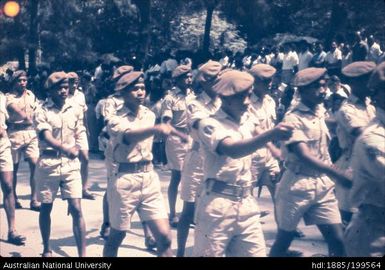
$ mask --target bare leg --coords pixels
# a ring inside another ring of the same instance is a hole
[[[168,189],[168,198],[170,210],[170,221],[171,221],[175,218],[176,214],[176,204],[178,189],[181,178],[181,171],[172,170],[171,178],[170,183]],[[175,226],[176,226],[176,223],[172,224],[170,225]]]
[[[103,256],[106,257],[117,257],[118,249],[124,239],[126,235],[126,232],[124,231],[120,231],[113,228],[111,228],[111,231],[107,241],[105,243],[103,251]]]
[[[288,250],[291,243],[294,238],[295,231],[286,231],[279,229],[277,234],[276,239],[270,251],[270,257],[282,257],[286,255]]]
[[[50,250],[50,244],[49,244],[51,228],[51,219],[50,215],[52,210],[53,204],[54,203],[45,204],[47,203],[42,203],[40,212],[39,217],[39,225],[43,243],[43,254],[49,252]]]
[[[160,219],[156,220],[150,220],[145,222],[149,225],[149,226],[154,236],[157,243],[157,252],[159,257],[172,257],[173,255],[171,248],[171,240],[169,223],[168,223],[167,219]]]
[[[69,210],[72,216],[73,222],[73,231],[75,238],[77,246],[79,257],[85,257],[86,255],[86,242],[85,237],[86,231],[84,219],[82,214],[81,205],[81,200],[79,199],[68,199]]]
[[[331,257],[341,257],[346,256],[345,250],[343,242],[343,229],[342,224],[328,224],[326,225],[317,225],[328,245],[329,255]]]
[[[95,200],[93,199],[95,199],[94,195],[89,192],[88,189],[88,170],[89,158],[89,154],[88,150],[80,150],[79,154],[79,158],[81,163],[81,175],[82,181],[83,195],[83,199]]]
[[[178,246],[177,253],[177,257],[182,257],[184,256],[186,243],[188,237],[189,231],[190,226],[193,222],[195,207],[195,203],[193,202],[184,202],[182,213],[178,224],[177,231],[177,242]]]
[[[7,171],[9,172],[1,172],[0,174],[1,186],[3,194],[3,202],[8,224],[8,231],[10,232],[15,231],[15,200],[13,188],[12,184],[13,184],[12,178],[13,174],[11,171]]]
[[[35,177],[34,179],[34,174],[37,162],[37,159],[30,159],[28,161],[30,169],[30,180],[31,194],[31,198],[30,209],[32,210],[39,211],[41,205],[39,201],[38,203],[37,192],[37,185]]]

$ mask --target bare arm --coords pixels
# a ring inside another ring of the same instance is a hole
[[[157,134],[169,135],[172,131],[173,127],[169,124],[160,124],[152,127],[140,129],[132,130],[127,130],[124,135],[123,138],[124,143],[129,144],[135,143],[143,140],[148,139],[147,138]]]
[[[290,138],[292,131],[292,126],[285,124],[280,123],[274,128],[268,131],[262,133],[249,139],[235,141],[231,138],[226,138],[218,144],[217,151],[221,154],[229,156],[234,159],[243,157],[252,154],[256,150],[266,145],[269,141],[274,140],[284,140]]]
[[[32,119],[29,118],[25,112],[17,107],[16,104],[10,104],[7,108],[10,112],[14,113],[21,117],[26,123],[32,124]]]
[[[298,156],[305,166],[308,166],[322,173],[324,173],[336,180],[342,185],[346,187],[352,187],[352,182],[345,173],[339,170],[335,167],[327,164],[318,159],[312,155],[307,145],[303,141],[295,144],[290,145],[290,149]]]

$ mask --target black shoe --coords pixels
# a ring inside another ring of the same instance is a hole
[[[151,251],[155,249],[156,249],[156,242],[154,238],[150,236],[149,236],[145,238],[145,245],[147,250]]]
[[[22,209],[23,208],[19,200],[16,200],[15,203],[15,209]]]
[[[100,231],[100,235],[103,239],[107,240],[109,236],[110,232],[110,226],[106,224],[103,224]]]
[[[301,230],[297,229],[294,234],[294,237],[297,238],[304,238],[305,236],[305,235]]]
[[[91,193],[87,191],[83,191],[82,196],[83,199],[94,200],[95,200],[95,196]]]
[[[32,200],[30,204],[30,208],[33,212],[34,211],[40,212],[41,204],[41,203],[35,200]]]
[[[41,254],[43,258],[44,257],[54,257],[52,256],[52,252],[53,251],[49,250],[47,251],[46,251]]]
[[[288,250],[287,252],[286,250],[285,257],[301,257],[303,256],[303,252],[295,250]]]
[[[19,235],[14,231],[8,233],[8,237],[7,242],[15,245],[20,246],[25,245],[26,237],[22,236],[23,235]]]

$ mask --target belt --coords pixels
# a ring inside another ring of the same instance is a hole
[[[245,198],[251,195],[253,190],[254,186],[253,184],[247,186],[243,186],[227,184],[226,182],[211,178],[210,178],[206,181],[209,191],[223,195],[229,196],[238,199]]]
[[[285,162],[284,165],[284,167],[288,169],[293,172],[293,173],[298,174],[315,177],[318,177],[324,174],[318,171],[305,166],[297,163],[293,163]]]
[[[148,172],[153,170],[153,166],[151,162],[152,161],[139,161],[141,162],[127,163],[119,163],[118,173],[139,173]]]
[[[59,151],[55,150],[42,150],[41,152],[41,156],[56,158],[65,157],[66,155]]]
[[[7,123],[8,130],[12,132],[13,131],[29,130],[33,130],[34,129],[32,125],[33,124],[17,123]]]

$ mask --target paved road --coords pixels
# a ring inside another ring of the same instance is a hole
[[[1,208],[0,213],[0,256],[5,257],[39,257],[42,250],[42,244],[38,222],[38,213],[33,211],[29,210],[29,195],[30,191],[28,181],[28,174],[27,165],[23,163],[20,170],[17,191],[22,204],[25,209],[16,210],[17,227],[18,231],[27,237],[26,246],[15,246],[6,242],[7,236],[7,229],[5,211]],[[102,200],[106,185],[105,177],[106,173],[103,160],[91,159],[89,169],[90,189],[96,196],[96,200],[82,200],[82,206],[86,224],[87,234],[87,256],[92,257],[98,257],[102,256],[104,240],[99,237],[99,232],[102,221]],[[75,243],[72,232],[72,221],[71,217],[67,215],[67,202],[60,199],[55,200],[52,212],[52,221],[51,244],[54,257],[75,257],[77,254]],[[119,250],[119,257],[152,257],[156,255],[145,249],[142,227],[137,214],[135,214],[132,223],[132,228],[128,233],[122,245]],[[316,256],[322,256],[322,254],[327,254],[327,247],[320,234],[314,225],[305,227],[301,222],[299,228],[305,233],[306,237],[301,239],[296,239],[292,244],[291,249],[302,251],[305,257]],[[268,252],[276,236],[276,227],[272,213],[262,219],[265,238]],[[270,198],[266,189],[264,189],[259,200],[261,210],[272,210],[272,203]],[[170,175],[170,171],[166,171],[158,170],[162,185],[162,192],[167,200],[167,188]],[[194,230],[191,228],[189,238],[187,244],[186,255],[190,256],[192,252]],[[176,230],[172,229],[172,235],[173,239],[172,248],[176,252]],[[182,206],[182,202],[178,197],[177,210],[181,212]],[[3,194],[0,192],[0,203],[3,199]]]

